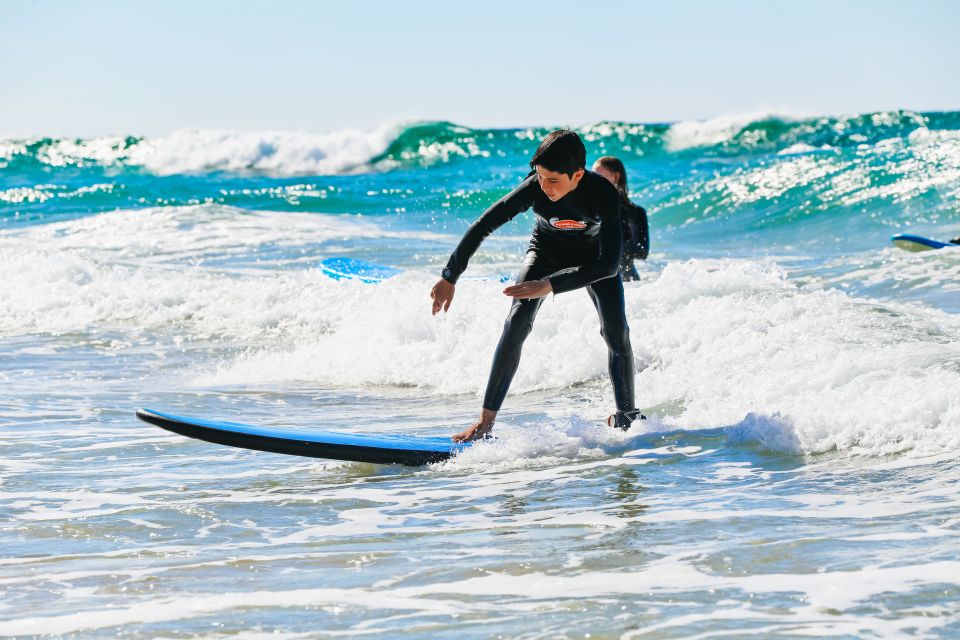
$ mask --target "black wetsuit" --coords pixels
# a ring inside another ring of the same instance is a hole
[[[555,294],[585,287],[600,315],[601,333],[608,347],[608,363],[618,411],[634,412],[634,379],[633,358],[625,312],[623,287],[619,272],[623,234],[620,222],[620,194],[606,179],[587,170],[577,187],[557,202],[553,202],[542,192],[535,174],[531,174],[521,185],[491,206],[467,231],[442,272],[442,277],[455,284],[484,238],[520,213],[532,207],[537,216],[531,240],[516,283],[549,278]],[[515,299],[508,314],[496,352],[483,403],[484,409],[499,410],[518,366],[523,342],[530,332],[543,298],[533,299]]]
[[[621,196],[620,203],[621,222],[623,229],[624,244],[620,267],[620,271],[623,281],[637,280],[639,275],[634,264],[635,259],[645,260],[649,252],[649,229],[646,210],[642,207],[634,204],[625,197]]]

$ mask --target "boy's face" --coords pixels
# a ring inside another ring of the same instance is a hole
[[[540,187],[546,196],[552,201],[556,202],[575,189],[578,185],[584,174],[584,169],[577,170],[572,176],[562,173],[554,172],[539,165],[535,165],[535,169]]]

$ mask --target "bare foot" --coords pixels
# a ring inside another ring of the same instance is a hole
[[[489,434],[492,430],[495,422],[496,412],[486,409],[482,409],[480,417],[475,423],[462,432],[454,435],[450,438],[455,442],[468,442],[483,438]]]

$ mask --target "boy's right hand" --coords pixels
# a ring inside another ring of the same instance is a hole
[[[433,301],[432,306],[432,314],[435,315],[442,309],[445,313],[448,310],[454,296],[455,290],[455,285],[442,278],[431,288],[430,296]]]

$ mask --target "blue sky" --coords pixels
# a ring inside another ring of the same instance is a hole
[[[637,122],[658,122],[767,111],[835,114],[903,108],[921,110],[960,110],[960,2],[949,0],[873,0],[609,2],[355,0],[339,2],[182,0],[136,1],[0,0],[0,136],[44,135],[161,134],[183,127],[327,131],[349,127],[367,129],[402,119],[448,120],[471,126],[577,125],[609,119]]]

